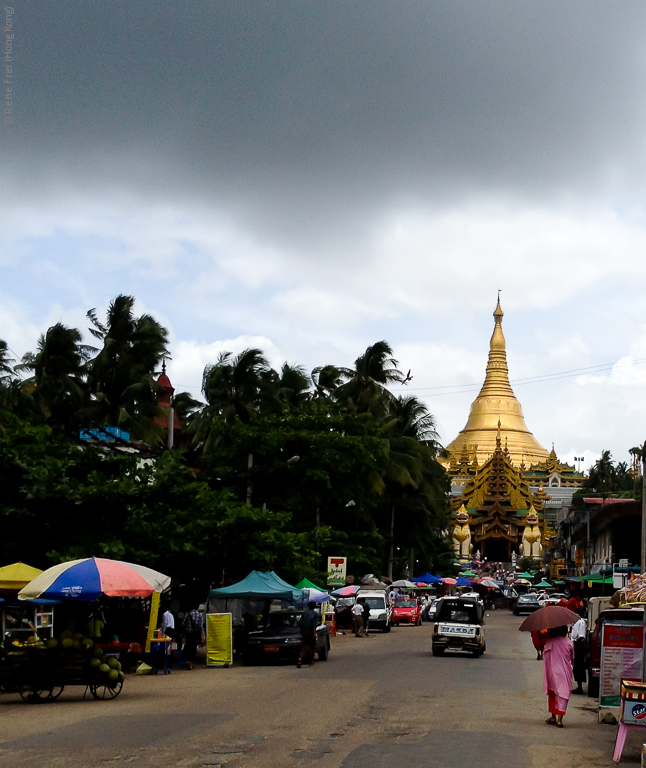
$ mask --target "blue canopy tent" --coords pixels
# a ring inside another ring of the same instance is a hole
[[[437,584],[442,583],[442,579],[438,576],[434,576],[427,571],[423,576],[418,577],[414,577],[410,580],[413,582],[419,582],[429,584]]]

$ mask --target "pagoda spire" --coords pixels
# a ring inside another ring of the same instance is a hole
[[[482,461],[492,454],[497,447],[501,447],[503,436],[506,449],[512,462],[517,465],[525,460],[534,463],[546,460],[549,455],[548,451],[540,445],[526,426],[521,405],[517,399],[510,384],[506,352],[506,343],[502,328],[502,322],[504,315],[501,305],[499,291],[495,309],[493,313],[494,327],[490,342],[484,383],[471,408],[467,424],[454,441],[447,446],[447,452],[460,454],[464,443],[478,445],[478,459]]]

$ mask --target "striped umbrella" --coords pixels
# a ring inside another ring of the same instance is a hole
[[[154,592],[162,592],[170,586],[170,577],[141,565],[108,559],[92,557],[63,563],[53,566],[37,576],[17,594],[20,600],[30,600],[38,598],[58,599],[73,598],[85,601],[93,601],[104,595],[111,597],[148,597]]]

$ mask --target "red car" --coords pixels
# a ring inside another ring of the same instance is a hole
[[[401,623],[406,623],[416,625],[422,625],[422,606],[418,604],[417,600],[410,598],[399,598],[395,600],[392,611],[391,624],[397,626]]]

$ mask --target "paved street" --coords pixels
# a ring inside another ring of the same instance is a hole
[[[448,654],[438,659],[430,655],[430,625],[396,628],[389,634],[359,640],[350,635],[334,638],[330,659],[310,669],[281,666],[185,671],[149,678],[128,676],[123,694],[112,702],[81,701],[82,689],[67,690],[57,703],[33,706],[22,703],[16,696],[0,695],[0,765],[25,768],[92,766],[214,766],[228,764],[235,768],[316,766],[320,768],[422,768],[591,768],[614,765],[611,761],[616,726],[597,725],[593,699],[572,697],[563,731],[545,724],[546,704],[542,689],[542,664],[536,661],[529,637],[516,631],[521,620],[506,612],[492,611],[487,621],[488,651],[479,659]],[[630,734],[622,764],[639,765],[639,735]]]

